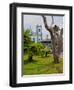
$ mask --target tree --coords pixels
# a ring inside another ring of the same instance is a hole
[[[24,46],[23,44],[24,49],[24,53],[28,52],[28,48],[30,47],[30,43],[32,43],[31,39],[29,35],[30,34],[30,30],[28,29],[27,28],[24,32]]]
[[[44,45],[42,43],[38,42],[36,43],[31,40],[30,35],[30,31],[32,30],[25,30],[24,33],[24,53],[27,54],[28,54],[28,58],[29,62],[33,61],[33,57],[34,55],[38,55],[41,54],[40,51],[43,47],[44,49]]]
[[[46,18],[43,14],[42,16],[43,20],[46,30],[50,33],[52,42],[52,50],[54,59],[54,63],[57,63],[55,64],[59,63],[60,52],[63,48],[63,36],[62,38],[63,33],[63,29],[64,28],[60,29],[59,28],[57,25],[53,26],[52,27],[52,23],[50,27],[48,26]],[[53,16],[52,19],[53,21]],[[59,34],[59,32],[60,32],[60,33]]]
[[[43,44],[42,44],[38,42],[37,43],[33,42],[29,45],[31,46],[28,48],[29,52],[28,51],[29,59],[28,59],[30,62],[33,61],[33,56],[36,55],[40,55],[41,53],[40,52],[43,47],[44,47]]]
[[[49,53],[50,55],[50,48],[46,47],[44,48],[45,54],[45,56],[46,58]]]
[[[31,49],[32,49],[30,45],[32,44],[32,42],[30,36],[30,32],[31,30],[30,29],[26,29],[24,32],[24,46],[23,44],[24,49],[24,53],[27,54],[28,54],[28,59],[30,63],[32,61],[33,53]]]
[[[51,52],[49,47],[46,46],[40,50],[41,56],[43,57],[47,57],[48,55],[49,53],[50,55],[50,51]]]

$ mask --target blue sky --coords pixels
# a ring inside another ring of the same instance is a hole
[[[38,25],[42,25],[42,38],[45,39],[48,34],[49,38],[51,37],[49,32],[45,29],[42,17],[39,15],[26,15],[24,14],[23,18],[23,22],[24,30],[28,28],[31,28],[35,33],[36,29],[36,28],[37,23]],[[58,25],[60,28],[63,28],[63,17],[65,16],[53,16],[54,20],[54,24]],[[50,26],[52,22],[52,17],[50,16],[46,16],[48,25]]]

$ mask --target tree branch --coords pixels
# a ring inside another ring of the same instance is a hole
[[[48,25],[46,19],[47,18],[43,15],[42,14],[43,21],[46,29],[50,32],[52,32],[52,31]]]
[[[63,27],[60,32],[61,37],[63,34]]]

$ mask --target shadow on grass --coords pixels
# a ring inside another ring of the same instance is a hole
[[[33,60],[29,61],[31,60],[27,60],[23,62],[25,63],[24,64],[32,63],[36,63],[38,61]]]

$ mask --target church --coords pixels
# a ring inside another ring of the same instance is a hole
[[[46,39],[44,40],[42,37],[42,25],[36,25],[36,30],[35,31],[31,31],[30,34],[31,40],[35,42],[40,42],[46,46],[51,48],[52,49],[51,39],[48,38],[48,35],[46,35]]]
[[[42,26],[40,25],[36,25],[36,30],[35,31],[31,31],[30,34],[31,40],[35,42],[41,42],[42,40]]]

